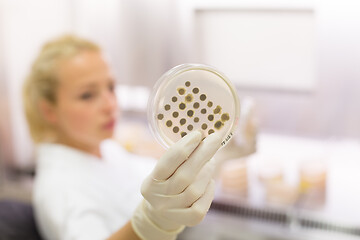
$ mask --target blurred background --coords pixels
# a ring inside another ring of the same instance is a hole
[[[122,117],[118,124],[115,139],[129,151],[142,155],[159,157],[164,151],[149,133],[146,116],[147,100],[154,84],[161,75],[174,66],[184,63],[200,63],[212,65],[227,75],[236,87],[241,101],[241,115],[238,132],[233,140],[217,154],[224,163],[219,171],[216,196],[210,212],[201,225],[186,230],[179,239],[196,239],[356,239],[360,239],[360,177],[358,173],[360,169],[360,4],[358,0],[316,0],[312,1],[244,0],[203,1],[199,0],[85,0],[0,0],[0,199],[9,198],[29,202],[34,171],[34,148],[26,125],[21,102],[21,86],[40,47],[50,39],[66,33],[74,33],[98,43],[104,50],[117,80],[116,94],[119,100]]]

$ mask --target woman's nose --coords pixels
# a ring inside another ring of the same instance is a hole
[[[102,99],[102,107],[103,111],[107,113],[111,113],[115,111],[117,107],[117,102],[115,94],[112,92],[107,92],[109,91],[105,92],[104,93]]]

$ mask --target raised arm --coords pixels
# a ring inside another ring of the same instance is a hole
[[[180,140],[169,149],[158,162],[153,171],[143,182],[141,191],[144,198],[143,202],[139,205],[134,214],[130,225],[129,223],[110,238],[112,240],[119,239],[170,240],[175,239],[178,234],[187,226],[193,226],[199,223],[203,219],[207,212],[213,199],[214,193],[214,181],[212,177],[216,163],[211,159],[220,146],[221,140],[217,134],[212,134],[202,141],[202,135],[199,131],[195,131]]]

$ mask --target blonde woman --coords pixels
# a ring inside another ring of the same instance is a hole
[[[220,146],[220,137],[213,133],[203,141],[200,131],[192,132],[175,144],[157,161],[150,159],[144,159],[128,153],[111,140],[117,118],[117,105],[114,93],[114,80],[98,46],[93,43],[75,36],[63,36],[48,43],[44,46],[35,60],[24,86],[24,107],[31,135],[37,146],[37,165],[33,201],[37,223],[43,237],[50,240],[61,239],[128,239],[146,239],[163,240],[174,239],[187,226],[193,226],[199,223],[207,212],[213,198],[214,186],[212,175],[214,168],[212,157]]]

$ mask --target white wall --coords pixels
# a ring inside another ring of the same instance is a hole
[[[8,140],[12,141],[12,155],[17,164],[22,166],[27,164],[33,156],[32,151],[33,150],[26,124],[23,115],[21,99],[21,91],[22,83],[26,76],[29,70],[31,62],[41,45],[46,39],[54,36],[59,32],[68,31],[70,27],[69,19],[70,19],[67,9],[68,1],[47,1],[43,0],[31,1],[17,0],[19,1],[10,1],[4,0],[1,2],[2,16],[1,34],[3,51],[1,54],[4,60],[3,65],[4,69],[3,80],[5,79],[7,91],[7,99],[9,119],[11,124],[11,134]]]
[[[3,171],[2,167],[6,159],[10,159],[12,156],[12,152],[11,135],[10,122],[8,100],[7,83],[5,80],[5,76],[4,58],[3,54],[0,54],[0,115],[1,113],[0,120],[0,185],[3,178]],[[3,40],[2,33],[0,30],[0,53],[3,53],[4,50],[3,45]],[[0,8],[0,29],[2,29],[3,20],[2,8]]]
[[[313,91],[274,90],[266,88],[238,86],[239,96],[253,96],[258,104],[258,112],[262,130],[271,132],[320,137],[360,137],[360,109],[357,105],[360,101],[360,80],[360,45],[360,2],[355,0],[334,0],[324,1],[320,0],[308,1],[283,1],[273,0],[263,1],[259,0],[247,1],[233,1],[227,0],[221,1],[178,0],[179,27],[180,31],[176,37],[180,40],[176,43],[178,51],[173,54],[175,63],[201,61],[206,61],[206,54],[200,55],[196,48],[198,40],[194,21],[194,9],[213,9],[220,5],[220,9],[230,9],[235,6],[235,9],[257,9],[306,8],[310,5],[314,7],[316,24],[315,29],[315,77],[316,85]],[[228,55],[234,54],[230,51]],[[242,33],[233,33],[237,35]]]
[[[164,0],[123,0],[121,16],[123,20],[122,31],[124,35],[123,50],[121,54],[125,60],[125,64],[126,68],[127,78],[119,81],[134,85],[143,85],[151,87],[158,78],[167,70],[171,68],[170,53],[172,52],[171,45],[173,38],[171,30],[174,26],[175,17],[173,13],[174,1]]]
[[[318,9],[317,44],[317,66],[316,70],[317,74],[318,86],[315,91],[309,94],[302,94],[287,92],[267,92],[252,90],[240,90],[240,94],[252,95],[258,99],[263,127],[270,131],[276,131],[291,134],[333,137],[360,137],[360,109],[358,105],[360,101],[360,96],[358,93],[360,89],[360,64],[360,50],[359,46],[360,38],[360,4],[356,1],[343,0],[345,1],[339,1],[319,2]]]

